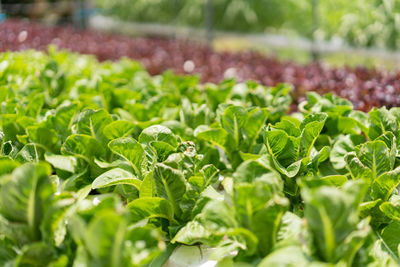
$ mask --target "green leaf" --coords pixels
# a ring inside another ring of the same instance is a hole
[[[221,120],[221,126],[233,137],[237,147],[238,145],[239,147],[239,142],[241,139],[241,130],[246,122],[246,118],[247,116],[246,111],[243,107],[237,106],[230,106],[224,110],[224,113]]]
[[[130,202],[126,207],[130,210],[129,215],[132,221],[136,222],[140,221],[144,219],[155,218],[164,218],[174,222],[174,209],[170,202],[164,198],[154,197],[141,197]]]
[[[28,136],[31,142],[43,146],[46,150],[51,151],[55,153],[57,153],[59,149],[59,145],[58,143],[59,139],[56,131],[55,130],[40,126],[31,126],[27,128],[27,130]]]
[[[264,258],[257,267],[269,267],[290,266],[305,267],[310,266],[310,262],[300,247],[296,246],[287,246],[274,251]]]
[[[397,266],[399,265],[398,261],[395,260],[396,256],[389,253],[391,253],[388,249],[385,243],[382,239],[378,239],[368,248],[369,250],[368,256],[371,258],[371,265],[374,266]]]
[[[46,153],[44,156],[46,161],[50,163],[54,168],[66,171],[72,173],[73,173],[78,170],[77,169],[77,165],[78,163],[76,158],[72,156],[67,156],[57,155],[49,153]]]
[[[281,219],[283,215],[289,206],[289,201],[285,198],[274,198],[269,201],[266,204],[262,209],[258,210],[254,210],[253,217],[252,222],[251,220],[250,228],[255,235],[259,237],[258,246],[259,253],[263,256],[265,256],[271,251],[274,246],[276,242],[277,237],[277,233],[281,223]],[[268,227],[264,226],[268,225]]]
[[[61,148],[61,152],[65,155],[71,155],[85,159],[87,162],[91,162],[95,158],[100,158],[104,156],[105,152],[104,147],[94,138],[88,135],[77,134],[69,136]]]
[[[182,101],[182,107],[180,111],[180,121],[191,128],[195,128],[200,125],[205,124],[208,116],[209,110],[205,104],[200,105],[196,103],[191,103],[187,98],[183,98]]]
[[[250,90],[249,95],[252,104],[255,106],[267,107],[270,112],[269,120],[272,122],[276,122],[288,111],[291,101],[291,97],[289,93],[294,88],[288,84],[279,84],[274,87],[270,87],[262,86],[254,82],[246,82]]]
[[[367,189],[366,185],[360,181],[356,182],[348,182],[344,185],[342,190],[335,187],[330,187],[324,186],[311,189],[306,188],[301,192],[306,205],[304,214],[307,221],[309,230],[313,236],[313,242],[317,253],[320,258],[326,261],[334,263],[343,256],[336,251],[340,244],[357,228],[358,218],[358,207]]]
[[[223,80],[221,84],[217,85],[211,84],[206,84],[205,88],[205,92],[207,97],[207,102],[211,109],[215,110],[220,103],[224,103],[227,99],[231,92],[234,85],[234,80]]]
[[[8,261],[9,263],[13,260],[14,260],[17,255],[15,251],[13,249],[13,245],[11,241],[5,238],[1,238],[0,241],[0,264],[4,265],[5,267]]]
[[[101,168],[104,169],[116,168],[119,167],[126,170],[133,171],[130,162],[129,162],[124,159],[118,159],[111,162],[106,162],[101,160],[95,159],[94,158],[94,163]]]
[[[236,170],[233,176],[237,183],[243,182],[247,182],[251,183],[258,180],[273,181],[280,181],[280,174],[273,169],[269,164],[269,158],[265,157],[255,160],[248,160],[243,162]]]
[[[301,166],[301,160],[298,159],[299,155],[299,151],[300,139],[297,137],[288,136],[286,132],[282,130],[267,130],[264,135],[268,150],[272,157],[276,167],[280,172],[290,177],[294,177],[299,171]]]
[[[317,153],[312,153],[311,157],[311,161],[309,165],[309,169],[315,173],[318,173],[320,163],[324,162],[325,161],[329,158],[330,151],[330,147],[329,146],[325,146],[321,148],[320,151],[316,152]]]
[[[162,141],[172,146],[172,147],[176,147],[178,143],[176,137],[175,137],[170,129],[164,126],[160,125],[153,125],[143,130],[139,137],[139,142],[145,144],[150,144],[150,142],[155,141]]]
[[[67,229],[68,223],[71,223],[71,219],[75,214],[77,208],[85,202],[85,198],[90,194],[91,188],[90,186],[86,186],[81,189],[72,195],[64,194],[63,199],[56,199],[53,204],[46,213],[43,219],[43,222],[41,226],[42,240],[59,248],[65,240],[68,240]]]
[[[370,117],[370,125],[368,133],[368,136],[370,140],[374,140],[385,132],[387,131],[391,131],[392,133],[397,134],[399,129],[398,122],[396,121],[396,117],[387,110],[386,107],[383,107],[379,109],[374,108],[368,113]]]
[[[115,168],[108,171],[102,174],[95,179],[92,184],[92,188],[94,189],[103,188],[116,185],[122,184],[131,185],[137,188],[138,189],[140,189],[142,181],[136,178],[133,174],[129,172],[119,168]]]
[[[399,167],[394,170],[387,172],[384,173],[378,177],[374,180],[371,186],[371,195],[373,199],[377,199],[379,198],[383,200],[384,201],[388,200],[393,191],[400,183],[400,167]]]
[[[345,159],[347,166],[348,169],[353,179],[364,179],[370,181],[372,177],[372,172],[370,169],[363,165],[363,164],[357,156],[355,152],[351,152],[346,155],[344,159]]]
[[[203,244],[212,245],[216,245],[222,239],[222,235],[217,235],[211,231],[207,230],[203,225],[196,221],[191,221],[185,225],[175,236],[171,241],[171,243],[179,243],[187,245],[193,245],[199,242]]]
[[[157,195],[166,199],[170,201],[174,208],[174,212],[180,217],[181,211],[179,207],[179,203],[186,191],[186,181],[182,172],[160,163],[155,165],[154,174],[154,178],[156,187]]]
[[[400,230],[400,222],[398,221],[393,221],[387,226],[383,229],[381,234],[380,236],[383,242],[385,247],[389,250],[390,255],[395,258],[397,262],[399,262],[399,258],[398,249],[400,242],[400,234],[399,236]]]
[[[395,220],[400,221],[400,207],[399,203],[383,202],[379,207],[380,209],[384,214],[390,218]]]
[[[46,211],[51,204],[52,200],[53,188],[48,177],[51,171],[49,166],[43,163],[37,164],[29,163],[21,166],[14,170],[9,179],[0,189],[0,209],[3,216],[11,222],[27,224],[30,230],[30,234],[29,238],[32,240],[39,240],[40,236],[40,232],[39,227]]]
[[[386,132],[377,138],[376,140],[379,140],[384,141],[389,150],[390,168],[391,169],[393,169],[395,164],[396,158],[398,151],[396,144],[396,139],[395,135],[391,132]]]
[[[334,168],[338,170],[344,169],[346,167],[345,156],[348,153],[354,151],[354,147],[357,145],[362,144],[360,143],[365,142],[365,138],[361,136],[357,135],[344,135],[346,136],[341,135],[334,144],[331,150],[330,155],[330,161],[331,161]]]
[[[26,108],[26,116],[31,116],[29,117],[37,118],[39,115],[41,111],[44,104],[45,99],[44,94],[40,93],[42,94],[37,94],[33,96],[32,97],[29,102]]]
[[[176,149],[172,146],[165,142],[161,141],[152,141],[150,144],[155,150],[157,154],[158,160],[159,161],[161,162],[165,160],[170,154],[174,153]]]
[[[208,164],[204,166],[203,166],[199,173],[202,173],[204,180],[205,184],[204,184],[203,188],[205,188],[214,183],[217,182],[219,174],[219,170],[213,165],[212,164]]]
[[[42,242],[35,242],[37,243],[32,243],[23,247],[18,256],[15,263],[15,266],[47,266],[52,260],[56,256],[54,251],[49,245]]]
[[[2,114],[0,118],[1,118],[1,124],[2,130],[4,133],[4,140],[11,141],[16,141],[16,136],[19,134],[23,134],[22,128],[18,125],[17,120],[17,115],[15,114]]]
[[[78,110],[78,105],[76,104],[67,104],[65,105],[60,105],[56,110],[55,114],[51,119],[54,128],[58,133],[58,134],[62,136],[64,140],[71,134],[71,128],[73,121],[74,117]]]
[[[170,244],[172,243],[168,244],[166,249],[163,253],[152,260],[148,267],[159,267],[163,266],[168,259],[174,251],[177,246],[176,244]]]
[[[339,245],[337,249],[337,253],[340,258],[340,262],[349,266],[353,265],[354,258],[366,241],[371,232],[371,228],[369,224],[369,218],[366,218],[358,223],[357,229],[348,235],[342,244]]]
[[[112,141],[108,144],[108,146],[112,152],[118,155],[126,160],[131,164],[132,168],[136,171],[137,175],[141,175],[141,169],[142,163],[144,159],[144,150],[141,144],[134,139],[129,137],[119,138]]]
[[[99,266],[121,266],[123,259],[122,251],[127,228],[126,223],[121,216],[119,216],[113,212],[109,211],[103,211],[95,216],[86,229],[84,236],[85,245],[92,258],[92,264]]]
[[[30,227],[25,223],[20,223],[12,222],[8,220],[2,216],[0,216],[0,230],[3,235],[4,235],[4,239],[8,240],[13,246],[18,245],[18,246],[22,246],[31,242],[32,242],[31,232],[30,231]]]
[[[358,128],[362,130],[363,129],[365,130],[366,128],[359,125],[361,125],[356,119],[349,117],[338,116],[337,121],[337,126],[338,132],[345,134],[357,134],[361,132],[358,129]],[[330,122],[325,123],[328,125],[329,123]]]
[[[73,266],[84,266],[88,264],[89,260],[88,258],[89,258],[88,252],[86,250],[83,245],[79,245],[76,251],[76,255],[74,260],[73,261]]]
[[[207,141],[222,148],[223,149],[228,153],[233,150],[235,149],[234,143],[229,142],[232,140],[233,142],[231,135],[225,130],[221,128],[214,128],[216,129],[211,129],[195,133],[196,138]]]
[[[166,246],[162,240],[159,231],[149,226],[145,227],[138,227],[128,230],[125,244],[123,254],[126,257],[124,261],[121,266],[146,266],[150,263],[164,251]],[[133,246],[129,246],[129,244],[133,244]]]
[[[112,122],[105,126],[103,130],[105,137],[106,137],[110,140],[111,140],[119,138],[127,137],[133,133],[136,127],[137,126],[133,123],[129,121],[123,120],[118,120]]]
[[[3,159],[1,160],[0,161],[0,176],[5,174],[9,174],[16,168],[21,165],[19,163],[10,159]]]
[[[242,225],[249,227],[249,223],[253,222],[252,216],[254,215],[253,213],[265,208],[270,200],[281,193],[283,189],[283,186],[278,179],[277,181],[270,181],[267,183],[263,181],[256,181],[252,183],[240,183],[234,186],[234,197],[233,199],[235,206],[238,218],[242,221]],[[282,204],[284,201],[282,199]],[[251,212],[249,215],[249,211]]]
[[[144,178],[142,182],[141,186],[139,190],[139,195],[141,198],[144,197],[151,197],[155,196],[156,192],[155,183],[152,172],[149,172]]]
[[[316,113],[308,116],[301,122],[300,128],[301,132],[300,151],[300,157],[306,157],[310,155],[311,151],[314,144],[321,131],[328,116],[324,113]]]
[[[369,120],[369,116],[365,113],[361,111],[357,110],[353,110],[349,113],[349,117],[355,120],[357,124],[358,127],[366,134],[368,134],[368,129],[370,125]]]
[[[28,143],[16,154],[14,160],[20,163],[33,162],[38,162],[43,158],[44,150],[40,147],[35,144],[31,143]]]
[[[382,202],[381,198],[376,200],[368,201],[361,203],[361,204],[359,208],[360,212],[360,217],[364,218],[368,216],[372,216],[374,218],[372,219],[377,219],[380,224],[380,220],[386,221],[379,209],[379,207]],[[379,216],[381,218],[375,218]]]
[[[110,124],[113,120],[111,116],[109,115],[107,111],[103,110],[93,111],[95,110],[86,110],[81,112],[77,118],[77,134],[83,134],[91,136],[96,139],[103,144],[107,143],[108,139],[105,135],[104,129],[106,125]]]
[[[280,247],[294,245],[298,244],[299,246],[301,243],[301,239],[307,239],[308,237],[304,231],[305,227],[301,218],[293,213],[288,211],[283,214],[281,221],[281,224],[278,232],[277,233],[277,242],[276,247]]]
[[[253,255],[257,253],[257,249],[259,241],[256,235],[251,231],[247,229],[239,227],[239,228],[230,229],[227,233],[229,237],[235,240],[231,245],[227,242],[222,246],[220,245],[219,252],[217,248],[213,253],[211,257],[213,259],[220,259],[226,257],[226,254],[230,252],[234,252],[238,249],[242,249],[246,255]]]
[[[372,181],[376,179],[380,175],[385,172],[391,170],[391,162],[389,150],[385,143],[382,141],[379,140],[375,141],[371,141],[356,147],[355,150],[357,156],[363,165],[371,169]]]
[[[285,117],[287,118],[282,118],[282,120],[276,123],[273,127],[275,129],[282,130],[286,132],[289,136],[298,137],[300,136],[301,132],[299,128],[301,123],[299,122],[295,123],[291,118],[293,117]]]
[[[258,249],[261,255],[266,255],[272,248],[276,241],[278,228],[280,224],[280,220],[287,207],[288,203],[286,199],[276,197],[284,190],[279,177],[274,180],[270,179],[255,181],[250,184],[246,183],[237,184],[234,189],[234,197],[233,199],[237,215],[242,226],[252,230],[255,235],[259,237],[262,236],[258,242]],[[264,227],[269,224],[268,228]]]
[[[191,217],[192,219],[202,211],[206,204],[210,202],[211,201],[222,201],[224,200],[224,196],[216,191],[212,186],[208,186],[207,188],[203,190],[197,199],[195,204],[193,208],[192,207]]]
[[[221,235],[225,235],[227,230],[230,229],[238,228],[238,223],[235,217],[235,213],[230,206],[226,203],[222,201],[218,200],[212,200],[207,203],[202,210],[202,212],[196,216],[195,220],[202,224],[208,230],[213,232],[217,236]]]
[[[332,175],[328,176],[318,177],[314,177],[306,178],[302,179],[302,182],[306,184],[308,186],[306,187],[315,188],[322,186],[334,186],[339,187],[345,184],[348,180],[346,176],[342,175]]]

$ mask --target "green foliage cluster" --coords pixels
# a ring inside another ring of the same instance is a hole
[[[338,37],[355,46],[375,46],[385,48],[395,49],[400,47],[400,2],[393,0],[306,0],[302,1],[290,0],[213,0],[215,28],[220,30],[246,32],[289,32],[298,34],[306,37],[327,40]],[[156,22],[204,27],[206,0],[116,0],[112,1],[104,0],[96,0],[96,5],[101,8],[107,13],[115,16],[121,19],[142,22]],[[313,16],[313,2],[317,16]]]
[[[297,113],[287,114],[291,102],[289,86],[265,87],[253,82],[237,84],[231,79],[218,84],[200,84],[196,76],[177,76],[169,72],[152,77],[138,63],[125,59],[118,62],[99,63],[92,57],[50,50],[49,55],[34,51],[0,54],[0,154],[0,265],[7,266],[161,266],[178,245],[193,246],[201,244],[213,248],[210,258],[223,266],[397,266],[399,262],[400,224],[400,200],[398,189],[400,178],[400,108],[374,109],[367,113],[354,110],[350,102],[330,94],[323,96],[310,92]]]

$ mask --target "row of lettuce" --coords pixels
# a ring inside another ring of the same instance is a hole
[[[55,51],[48,53],[29,51],[0,54],[0,139],[0,264],[6,266],[162,266],[178,245],[203,245],[213,248],[210,258],[222,266],[393,266],[399,265],[400,223],[400,198],[398,192],[400,177],[400,108],[374,109],[367,113],[354,110],[350,102],[332,95],[307,94],[307,100],[299,105],[297,113],[287,114],[291,102],[289,86],[265,87],[253,82],[236,84],[232,79],[218,84],[200,84],[197,77],[175,75],[169,72],[151,77],[138,63],[125,59],[118,62],[98,63],[93,57]]]

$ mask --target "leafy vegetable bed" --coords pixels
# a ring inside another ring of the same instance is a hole
[[[202,82],[219,82],[226,76],[234,76],[240,81],[251,79],[259,81],[265,85],[274,86],[281,82],[286,82],[294,85],[295,89],[292,94],[296,103],[301,101],[307,91],[315,91],[321,93],[333,92],[352,101],[356,109],[367,111],[375,106],[384,106],[391,107],[400,105],[400,73],[390,73],[384,70],[370,70],[363,68],[332,68],[318,64],[300,65],[289,62],[284,62],[252,52],[232,53],[215,53],[209,47],[181,40],[174,40],[139,38],[134,39],[115,35],[106,35],[90,31],[76,31],[68,27],[47,27],[37,24],[29,24],[16,20],[8,20],[0,25],[0,51],[34,49],[47,50],[48,44],[54,44],[63,49],[67,49],[77,52],[96,55],[99,60],[116,60],[124,56],[139,60],[151,74],[159,74],[168,69],[172,69],[177,73],[192,73],[200,75]]]
[[[400,108],[374,108],[368,113],[353,110],[351,102],[329,94],[323,97],[313,92],[308,93],[306,101],[299,105],[299,113],[287,114],[290,103],[290,86],[265,87],[253,82],[236,84],[229,79],[221,83],[200,85],[196,77],[176,76],[169,72],[152,78],[138,63],[127,60],[99,63],[92,57],[53,51],[46,55],[41,52],[30,51],[21,53],[5,53],[0,55],[1,147],[0,174],[0,262],[2,266],[126,266],[161,266],[178,245],[213,247],[208,251],[209,259],[221,266],[354,266],[395,266],[399,264],[400,202],[397,188],[400,180],[399,151]]]

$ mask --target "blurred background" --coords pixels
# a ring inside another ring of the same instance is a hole
[[[95,0],[95,4],[107,14],[119,19],[127,21],[148,22],[154,22],[197,27],[201,27],[207,20],[208,13],[212,12],[214,28],[218,30],[248,33],[276,33],[302,36],[310,39],[315,38],[319,40],[339,40],[355,46],[373,46],[394,49],[398,48],[400,44],[400,1],[390,0],[261,0],[138,0]]]
[[[136,35],[158,35],[166,37],[174,37],[204,39],[211,42],[218,49],[253,49],[302,62],[321,56],[334,64],[340,64],[348,53],[354,57],[354,46],[360,53],[348,64],[386,65],[392,68],[397,62],[391,62],[392,55],[386,56],[382,51],[392,52],[400,47],[400,1],[391,0],[226,0],[28,0],[1,0],[2,13],[9,17],[22,17],[51,24],[73,23],[77,28],[93,27],[100,30],[120,31],[125,34]],[[380,58],[374,63],[373,56]],[[328,58],[333,52],[336,56]],[[364,48],[371,48],[365,52]]]
[[[400,9],[400,1],[395,0],[107,0],[0,0],[0,51],[34,49],[45,50],[51,45],[81,53],[94,55],[100,60],[116,60],[122,57],[128,57],[140,61],[152,75],[171,69],[178,73],[198,75],[203,82],[219,82],[225,78],[235,78],[239,81],[250,79],[269,85],[286,82],[294,85],[293,97],[300,101],[306,91],[313,90],[322,93],[333,92],[352,101],[357,108],[366,110],[373,106],[400,106]]]

